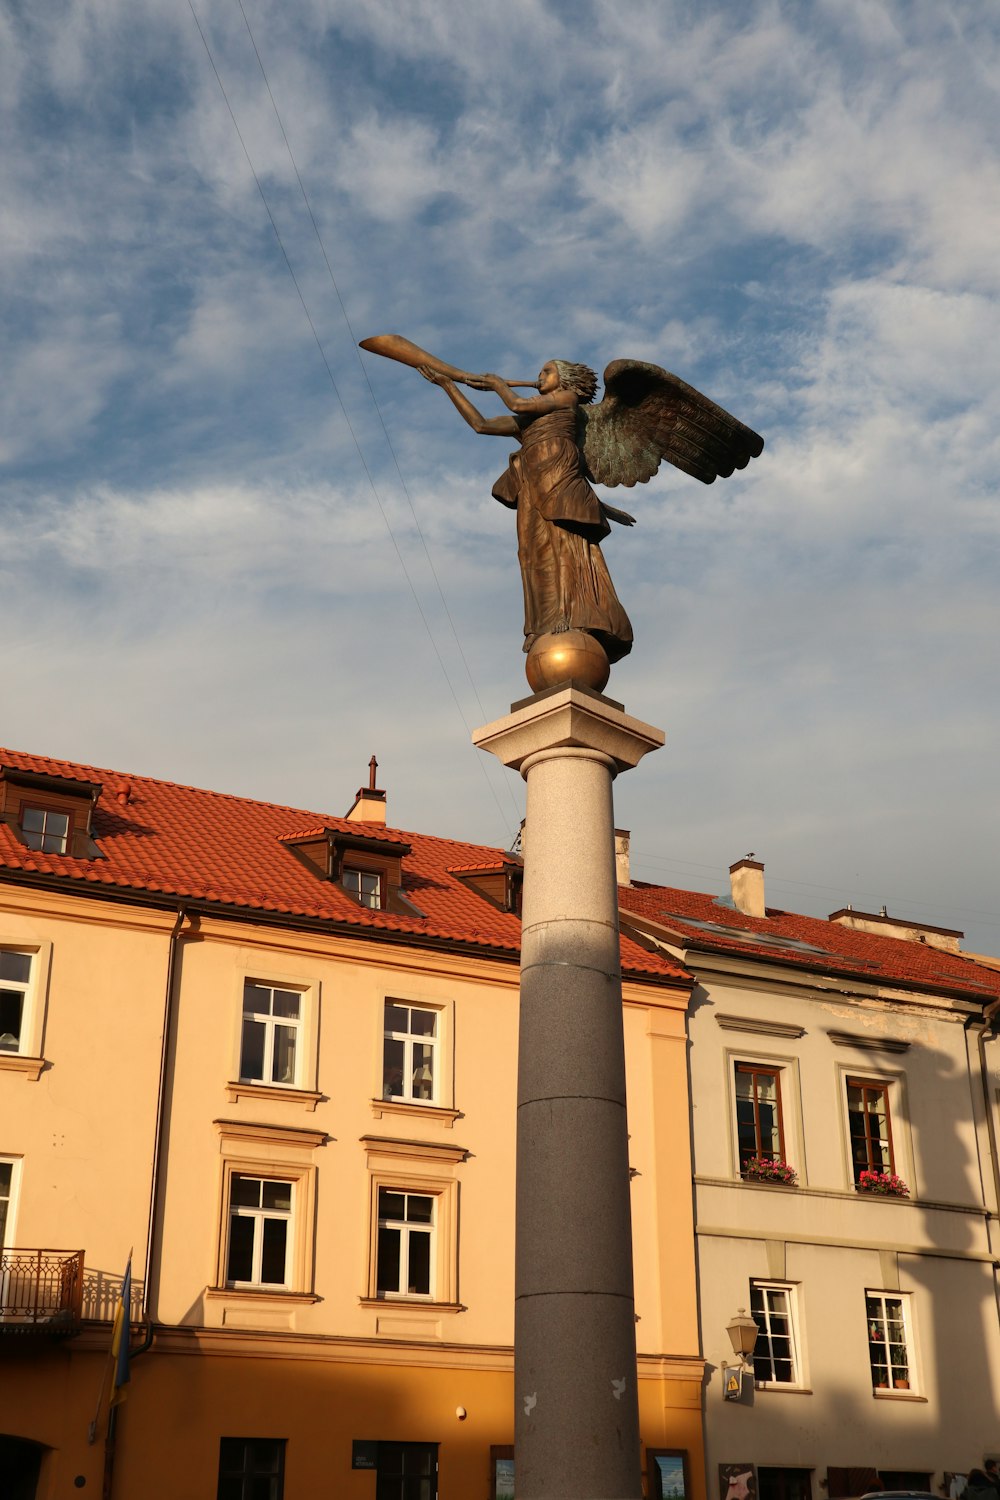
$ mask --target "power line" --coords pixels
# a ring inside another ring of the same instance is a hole
[[[206,36],[199,19],[192,0],[187,1],[259,194],[346,424],[415,604],[467,734],[471,736],[472,731],[458,697],[392,528],[381,497],[376,486],[314,322],[238,123]],[[502,821],[506,823],[506,817],[482,757],[477,755],[476,759],[496,804]]]

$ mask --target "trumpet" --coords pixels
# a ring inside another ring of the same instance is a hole
[[[361,341],[358,347],[416,368],[425,366],[459,383],[469,383],[474,377],[472,372],[460,369],[432,355],[402,336],[397,334],[371,336]],[[527,387],[538,389],[538,380],[510,380],[505,383],[512,387]]]

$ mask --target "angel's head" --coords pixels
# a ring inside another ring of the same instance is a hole
[[[554,370],[557,377],[556,384],[547,388],[558,388],[574,390],[581,404],[591,403],[596,393],[598,381],[595,372],[584,364],[555,359],[547,362],[540,375],[539,386],[543,393],[547,390],[546,373]]]

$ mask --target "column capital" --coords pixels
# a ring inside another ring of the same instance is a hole
[[[506,766],[520,771],[525,762],[541,753],[566,748],[595,752],[610,759],[618,772],[633,768],[645,754],[663,747],[665,732],[627,714],[620,704],[588,690],[569,686],[550,690],[514,706],[509,715],[474,731],[472,737],[475,746],[495,755]]]

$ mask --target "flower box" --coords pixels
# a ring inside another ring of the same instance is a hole
[[[899,1197],[904,1198],[909,1196],[909,1189],[906,1183],[895,1173],[865,1170],[860,1173],[856,1186],[857,1191],[872,1195]]]
[[[769,1183],[788,1186],[796,1186],[797,1174],[795,1169],[783,1161],[754,1157],[745,1162],[740,1172],[745,1181]]]

